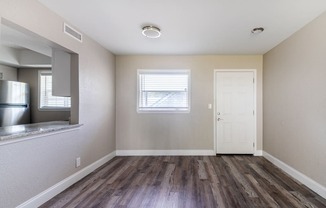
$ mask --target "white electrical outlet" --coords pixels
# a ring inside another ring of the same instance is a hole
[[[3,80],[4,76],[3,78],[3,74],[4,73],[0,72],[0,80]]]
[[[81,159],[79,156],[77,159],[76,157],[75,163],[75,167],[78,168],[81,164]]]

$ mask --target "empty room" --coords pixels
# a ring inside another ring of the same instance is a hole
[[[100,207],[195,208],[209,207],[230,208],[306,207],[326,208],[326,0],[246,0],[174,0],[111,0],[80,1],[73,0],[0,0],[0,208]]]

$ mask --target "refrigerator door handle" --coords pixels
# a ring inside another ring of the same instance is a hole
[[[16,108],[14,107],[21,108],[21,107],[28,108],[29,107],[28,104],[0,104],[0,108]]]

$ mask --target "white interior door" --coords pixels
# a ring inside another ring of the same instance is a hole
[[[215,121],[217,153],[220,154],[254,154],[255,128],[255,107],[254,103],[255,99],[254,76],[254,71],[215,71],[215,88],[216,95],[215,110],[215,114],[216,123]]]

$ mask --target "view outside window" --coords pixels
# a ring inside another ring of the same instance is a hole
[[[70,97],[65,97],[53,96],[52,93],[52,75],[51,71],[40,71],[39,74],[39,108],[45,110],[54,110],[58,109],[60,110],[65,109],[69,110],[71,106],[71,101]]]
[[[138,70],[138,111],[151,111],[174,112],[189,112],[189,74],[189,70],[148,70]]]

